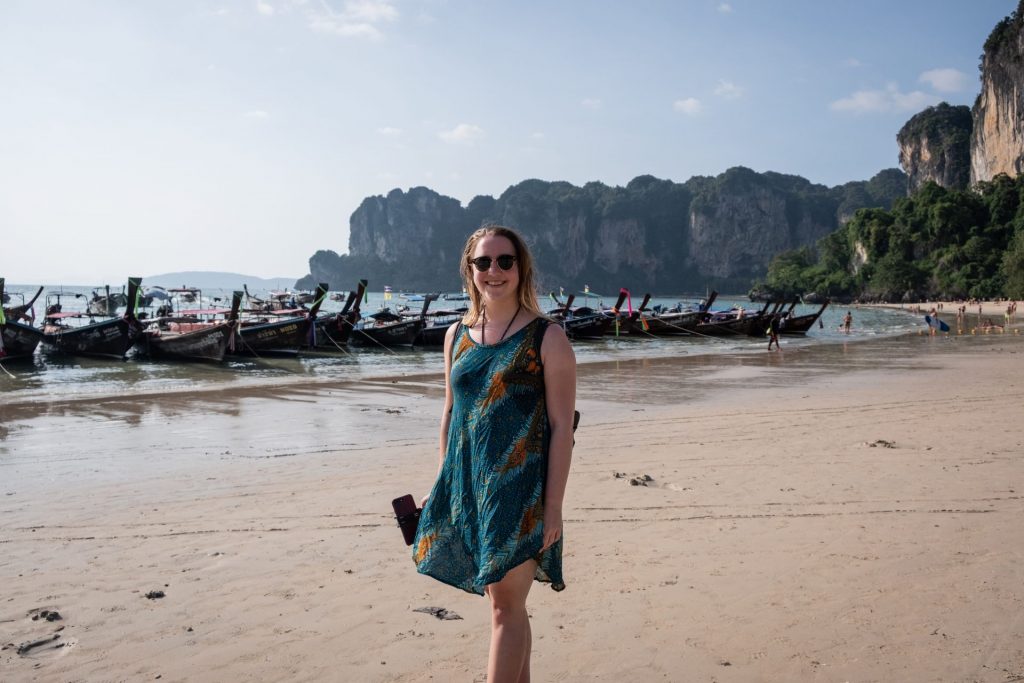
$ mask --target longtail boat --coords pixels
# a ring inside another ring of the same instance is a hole
[[[95,316],[114,317],[118,308],[124,306],[128,306],[128,296],[122,292],[111,293],[109,285],[105,286],[105,295],[98,294],[96,290],[93,290],[91,298],[87,304],[86,310],[89,315]]]
[[[309,345],[309,338],[315,323],[317,314],[327,295],[328,286],[322,283],[317,287],[317,295],[310,310],[296,309],[281,310],[262,314],[257,318],[241,319],[238,338],[233,350],[229,348],[228,353],[238,355],[297,355],[301,347]]]
[[[782,334],[805,334],[818,320],[830,303],[830,299],[826,299],[819,310],[815,313],[785,318],[778,331]]]
[[[430,303],[438,298],[438,294],[429,294],[424,296],[424,306],[419,316],[424,322],[424,326],[414,341],[414,346],[429,348],[443,348],[447,332],[451,325],[462,318],[467,308],[438,310],[427,314]]]
[[[575,297],[574,293],[569,295],[564,306],[549,311],[548,315],[558,324],[562,327],[569,339],[598,339],[602,337],[613,327],[618,311],[626,297],[626,290],[622,289],[620,293],[615,306],[612,310],[616,311],[615,315],[596,310],[588,306],[572,308]],[[557,301],[552,292],[552,297]]]
[[[44,326],[44,346],[66,354],[122,359],[142,333],[143,327],[136,316],[136,306],[139,300],[141,278],[131,276],[128,281],[126,312],[122,316],[78,326],[69,325],[70,320],[95,317],[87,313],[65,312],[61,309],[60,294],[56,294],[57,303],[47,305]]]
[[[352,330],[361,318],[360,306],[367,287],[367,280],[361,279],[358,283],[356,290],[348,293],[345,303],[341,311],[331,316],[316,319],[313,346],[317,351],[332,350],[343,350],[349,340]]]
[[[718,295],[717,291],[712,291],[706,300],[696,307],[685,307],[681,304],[666,310],[652,310],[648,313],[646,307],[651,295],[646,294],[637,316],[631,319],[628,329],[629,334],[642,334],[658,336],[695,335],[696,326],[705,320],[708,311]]]
[[[43,332],[30,324],[25,324],[19,321],[31,309],[31,305],[39,295],[38,291],[36,295],[29,303],[20,306],[7,308],[0,305],[0,361],[19,361],[31,359],[37,347],[43,339]],[[0,300],[5,293],[5,278],[0,278]]]
[[[389,348],[396,346],[412,346],[418,334],[426,326],[422,318],[405,319],[398,313],[392,311],[387,307],[376,313],[372,314],[355,325],[349,340],[350,345],[361,347]]]
[[[765,336],[772,326],[777,334],[779,323],[782,317],[781,310],[786,302],[780,301],[778,302],[770,303],[770,310],[765,312],[756,319],[756,323],[751,325],[747,331],[748,336],[760,337]]]
[[[766,314],[771,302],[766,302],[763,308],[756,313],[739,315],[737,310],[722,311],[708,315],[706,321],[695,326],[693,330],[696,334],[704,336],[750,336],[758,334],[757,330],[761,330],[762,335],[765,328],[763,319]]]
[[[218,315],[226,312],[220,309],[189,311],[183,311],[180,315],[157,319],[146,329],[143,337],[145,351],[151,358],[185,360],[222,361],[229,346],[234,343],[238,324],[238,314],[242,297],[242,291],[234,291],[232,299],[232,305],[225,320],[217,322],[208,322],[201,319],[201,315]]]

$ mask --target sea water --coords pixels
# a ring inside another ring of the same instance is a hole
[[[292,358],[230,358],[222,363],[191,363],[129,358],[123,361],[65,356],[40,348],[31,362],[3,364],[7,373],[0,372],[0,402],[55,401],[130,395],[169,393],[200,389],[312,383],[442,373],[444,364],[440,349],[347,349]],[[579,363],[716,354],[765,354],[767,339],[749,337],[656,337],[622,335],[572,344]],[[854,342],[903,335],[923,328],[922,317],[902,311],[848,306],[830,306],[806,336],[782,336],[782,348],[802,348],[821,344]],[[405,306],[418,311],[423,303],[405,300],[397,293],[386,299],[384,293],[369,293],[361,305],[364,315],[385,306]],[[61,299],[64,311],[83,310],[94,289],[67,287]],[[205,290],[202,301],[187,307],[228,307],[231,294],[229,290]],[[753,313],[762,307],[740,297],[719,297],[712,308],[722,310],[738,305]],[[699,303],[692,297],[654,297],[648,306],[672,306],[679,302]],[[574,303],[593,307],[614,305],[614,297],[579,297]],[[465,302],[438,300],[431,305],[432,310],[458,307]],[[849,334],[841,329],[842,319],[849,310],[854,320]],[[14,285],[7,290],[31,296],[37,288]],[[326,314],[341,309],[342,302],[326,301],[322,309]],[[817,311],[818,305],[797,305],[795,316]],[[34,305],[40,318],[46,302],[42,296]],[[555,306],[549,299],[540,302],[543,309]],[[61,290],[47,287],[47,295],[52,303],[52,292]],[[9,305],[21,303],[16,294]]]

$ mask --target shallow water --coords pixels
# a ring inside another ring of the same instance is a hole
[[[377,377],[395,377],[442,372],[444,362],[437,349],[356,349],[292,358],[241,358],[213,364],[128,359],[123,361],[69,357],[39,349],[32,363],[4,364],[11,376],[0,373],[0,402],[44,402],[117,396],[174,393],[199,389],[316,384],[326,381],[360,380]],[[766,340],[755,338],[630,337],[625,336],[573,343],[579,363],[729,354],[765,354]],[[821,325],[804,336],[782,337],[783,349],[794,349],[836,342],[854,342],[902,335],[923,328],[921,317],[900,311],[853,307],[854,327],[848,335],[838,329],[847,309],[828,308],[821,319]],[[386,303],[393,306],[405,303],[397,296],[387,303],[378,292],[363,303],[363,311],[373,311]],[[723,310],[735,304],[756,311],[758,307],[740,298],[720,298],[713,308]],[[230,293],[219,290],[204,292],[204,305],[210,305],[215,297],[222,303]],[[84,306],[85,298],[64,297],[64,310]],[[611,304],[615,301],[593,299],[577,302],[583,305]],[[797,306],[796,315],[817,311],[817,306]],[[653,299],[651,304],[673,305],[678,299]],[[326,311],[340,310],[341,302],[325,302]],[[459,305],[453,302],[439,302],[434,306]],[[88,294],[88,288],[66,289]],[[411,309],[422,304],[408,302]],[[42,309],[42,298],[36,308]]]

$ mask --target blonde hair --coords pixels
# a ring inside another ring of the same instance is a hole
[[[525,241],[515,230],[504,226],[489,224],[478,229],[470,235],[464,247],[460,269],[464,286],[469,296],[469,307],[461,322],[469,327],[475,325],[483,314],[484,307],[481,294],[477,289],[473,279],[473,266],[471,262],[476,246],[480,239],[489,235],[505,237],[512,243],[516,258],[515,265],[518,270],[519,278],[517,293],[517,300],[522,309],[537,316],[545,317],[539,306],[535,286],[533,260]]]

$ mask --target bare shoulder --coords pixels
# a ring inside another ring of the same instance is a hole
[[[575,358],[570,341],[561,326],[551,323],[548,326],[543,338],[541,346],[541,356],[543,362],[548,362],[552,360],[555,362],[570,362],[575,363]]]

